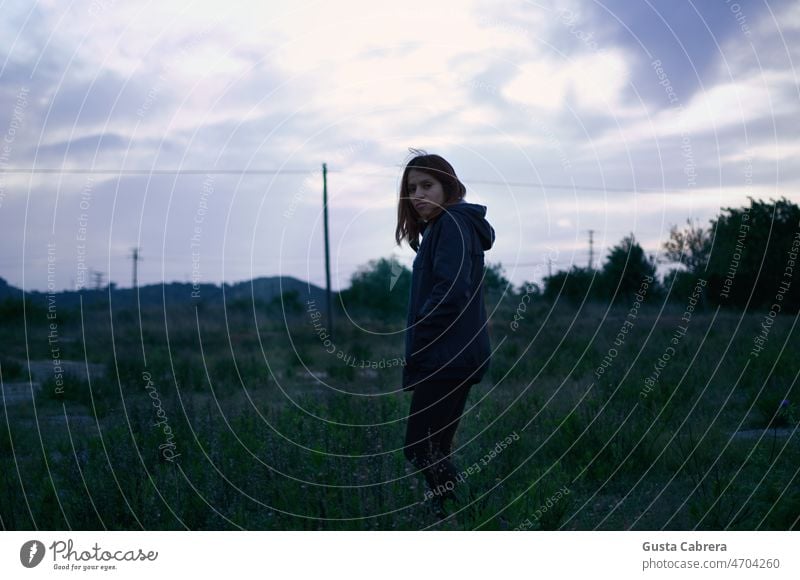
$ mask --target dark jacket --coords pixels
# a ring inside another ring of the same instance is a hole
[[[413,266],[405,342],[406,364],[403,368],[403,390],[412,391],[418,382],[428,380],[443,380],[476,383],[482,379],[490,365],[490,345],[483,288],[484,266],[484,252],[492,247],[495,239],[494,229],[485,219],[487,207],[462,201],[444,209],[426,224]]]

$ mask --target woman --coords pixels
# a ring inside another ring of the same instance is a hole
[[[413,266],[406,335],[406,364],[403,369],[403,390],[413,392],[404,448],[406,459],[423,472],[430,490],[426,495],[439,517],[445,517],[444,500],[455,498],[454,489],[458,482],[458,471],[450,460],[453,438],[464,408],[471,385],[480,382],[488,369],[490,361],[490,346],[483,289],[484,252],[492,247],[495,237],[494,229],[485,219],[486,207],[464,201],[466,190],[447,161],[438,155],[419,153],[406,164],[402,178],[395,238],[398,245],[405,239],[417,253]]]

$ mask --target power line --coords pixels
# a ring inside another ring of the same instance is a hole
[[[264,175],[287,174],[308,174],[314,172],[309,170],[291,169],[276,170],[272,169],[152,169],[148,170],[103,168],[96,169],[80,168],[66,169],[58,168],[0,168],[0,173],[17,174],[76,174],[127,175],[170,175],[181,174],[204,175],[213,174],[236,175],[247,174]]]
[[[308,169],[248,169],[244,168],[230,169],[187,169],[175,168],[153,169],[75,168],[0,168],[0,173],[19,174],[114,175],[124,176],[129,175],[278,175],[282,174],[293,175],[305,175],[312,174],[319,171]],[[654,193],[662,193],[666,191],[694,191],[694,188],[654,188],[632,187],[627,188],[570,184],[560,184],[533,182],[480,180],[463,179],[466,183],[485,185],[494,185],[512,187],[520,187],[582,191],[603,191],[627,193],[631,192]],[[389,177],[396,178],[396,174],[384,174],[376,172],[352,172],[345,170],[328,169],[327,173],[340,173],[363,177]]]
[[[666,191],[665,189],[632,187],[630,188],[618,188],[602,186],[574,185],[550,184],[544,183],[522,182],[494,181],[476,180],[464,180],[469,183],[520,187],[531,187],[545,189],[557,189],[587,191],[601,191],[628,192],[635,192],[658,193]],[[677,191],[677,189],[670,189],[670,191]],[[689,188],[683,188],[685,191]]]

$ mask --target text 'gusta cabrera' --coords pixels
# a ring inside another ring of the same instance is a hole
[[[679,551],[690,551],[694,552],[713,551],[727,551],[727,546],[723,543],[702,543],[698,541],[691,542],[684,541],[679,544],[666,542],[664,543],[656,543],[644,542],[642,546],[644,551]]]

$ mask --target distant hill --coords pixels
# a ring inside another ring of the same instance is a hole
[[[19,299],[22,295],[21,290],[9,285],[4,278],[0,278],[0,301],[4,300],[8,298],[14,298]]]
[[[250,281],[241,282],[226,287],[226,298],[243,299],[250,300],[255,297],[267,302],[280,297],[284,293],[296,291],[299,299],[303,304],[309,299],[315,299],[318,303],[325,300],[325,289],[289,276],[259,277]]]
[[[307,300],[313,299],[319,304],[324,304],[325,290],[317,286],[289,276],[259,277],[253,280],[224,285],[200,284],[196,287],[189,283],[173,282],[165,284],[152,284],[138,287],[138,301],[143,307],[198,302],[221,302],[224,296],[226,303],[249,303],[254,300],[259,304],[266,305],[274,301],[281,302],[280,294],[296,292],[299,303],[305,305]],[[117,289],[114,284],[101,290],[85,289],[78,291],[63,291],[55,293],[58,307],[74,308],[80,306],[81,297],[84,305],[111,300],[112,304],[132,304],[137,300],[137,296],[131,288]],[[0,301],[10,298],[20,299],[23,293],[21,289],[9,285],[4,279],[0,278]],[[25,293],[28,299],[46,306],[47,294],[39,291],[30,291]]]

